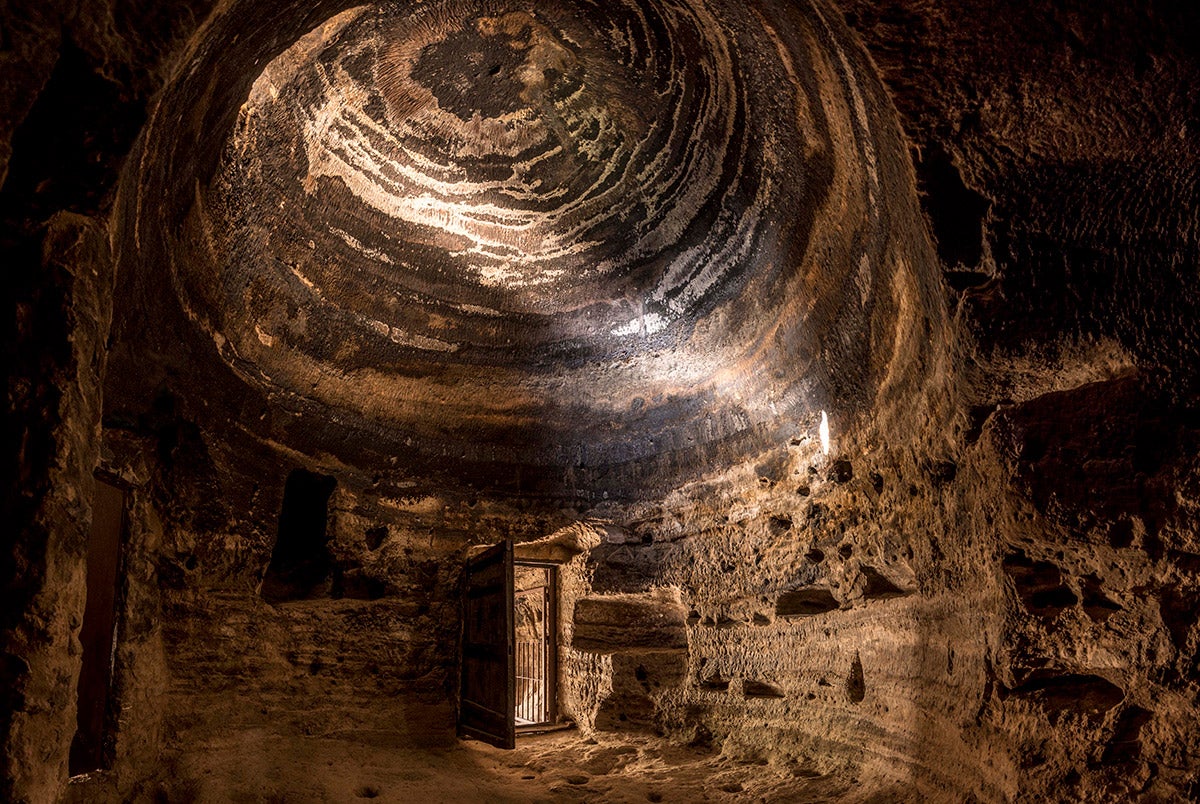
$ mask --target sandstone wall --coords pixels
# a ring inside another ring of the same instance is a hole
[[[459,571],[470,547],[509,538],[530,544],[584,519],[613,523],[567,557],[565,601],[665,600],[687,614],[668,651],[612,644],[614,628],[561,649],[566,709],[584,730],[651,730],[793,775],[856,778],[860,795],[941,800],[1185,800],[1196,795],[1200,579],[1197,317],[1196,11],[1161,3],[1041,4],[1013,11],[975,2],[763,3],[700,17],[728,27],[696,32],[747,57],[697,59],[682,74],[721,90],[741,115],[746,151],[777,160],[720,202],[722,233],[753,231],[771,270],[686,230],[736,269],[656,336],[643,309],[629,346],[619,326],[572,330],[597,287],[581,273],[535,304],[481,290],[452,316],[427,294],[395,314],[379,301],[361,255],[384,247],[340,226],[315,261],[307,244],[330,209],[370,231],[388,228],[345,198],[323,211],[305,200],[339,185],[324,172],[261,203],[300,152],[272,149],[297,132],[249,124],[284,119],[258,77],[285,78],[350,24],[345,4],[205,3],[9,3],[0,18],[0,169],[8,392],[3,631],[0,798],[54,802],[66,788],[92,474],[99,469],[123,481],[130,512],[116,695],[122,707],[108,792],[116,799],[155,789],[175,750],[213,739],[228,724],[292,733],[417,741],[451,732],[457,673]],[[261,596],[289,471],[331,475],[328,586],[309,599],[270,605]],[[640,276],[621,276],[600,317],[625,314]],[[413,357],[430,339],[461,348],[449,363]],[[326,301],[307,301],[289,276],[311,270]],[[636,392],[633,367],[657,371],[649,393]],[[823,410],[834,427],[828,456],[817,432]],[[321,64],[357,69],[354,47]],[[344,330],[307,331],[326,314]],[[280,201],[307,211],[277,216]]]

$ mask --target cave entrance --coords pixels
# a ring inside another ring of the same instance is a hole
[[[77,728],[69,754],[69,772],[72,776],[103,769],[111,762],[111,746],[108,738],[112,721],[111,695],[118,622],[117,610],[120,558],[127,528],[125,494],[121,489],[96,477],[93,494],[93,513],[86,554],[86,600],[80,638],[82,648],[81,669],[77,687]]]
[[[466,566],[458,734],[482,740],[502,748],[514,748],[517,735],[545,731],[558,727],[557,698],[557,566],[551,562],[515,561],[512,542],[507,540],[469,559]]]

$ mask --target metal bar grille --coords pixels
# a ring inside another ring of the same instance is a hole
[[[514,602],[519,610],[530,616],[533,628],[521,629],[515,644],[516,701],[515,722],[521,725],[540,724],[548,721],[547,669],[546,608],[548,588],[537,588],[516,593]]]

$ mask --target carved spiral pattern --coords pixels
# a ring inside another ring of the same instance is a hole
[[[267,70],[241,114],[213,204],[222,220],[221,265],[232,275],[270,259],[281,241],[313,244],[267,292],[324,308],[322,315],[350,319],[411,349],[453,352],[467,346],[544,349],[553,341],[572,354],[610,350],[613,340],[641,339],[669,329],[717,295],[729,292],[749,265],[777,247],[778,231],[764,231],[764,213],[781,199],[784,170],[793,183],[804,180],[803,165],[782,165],[777,125],[748,125],[751,85],[730,30],[704,4],[457,2],[371,8],[300,43]],[[491,326],[497,315],[521,316],[522,336]],[[226,297],[227,312],[245,302]]]
[[[900,170],[879,156],[879,136],[890,159],[903,152],[894,130],[873,123],[881,95],[861,82],[858,58],[817,5],[708,0],[436,0],[380,3],[340,12],[274,56],[242,99],[212,173],[164,188],[186,211],[181,232],[166,247],[171,277],[186,314],[212,338],[226,364],[250,384],[329,411],[357,433],[374,434],[384,452],[401,443],[433,462],[451,454],[465,466],[528,465],[565,473],[568,485],[608,466],[636,466],[635,479],[663,463],[693,466],[718,451],[728,458],[758,447],[774,432],[812,427],[823,407],[860,405],[899,364],[897,310],[918,319],[929,290],[910,277],[909,234],[885,227],[887,180]],[[176,144],[177,164],[192,158]]]

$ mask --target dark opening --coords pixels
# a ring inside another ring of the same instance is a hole
[[[987,279],[986,275],[975,271],[983,256],[983,223],[991,205],[990,201],[966,185],[948,153],[938,145],[933,144],[926,148],[916,166],[925,209],[932,225],[939,255],[948,272],[947,278],[951,286],[959,290],[980,284]]]
[[[865,675],[860,655],[857,651],[852,662],[849,675],[847,681],[847,692],[849,700],[853,703],[861,703],[865,698]]]
[[[822,588],[809,588],[783,592],[776,601],[776,615],[780,617],[796,617],[820,615],[836,610],[840,605],[833,596],[830,590]]]
[[[327,519],[328,515],[328,501],[336,485],[335,478],[296,468],[287,478],[279,524],[278,537],[262,587],[262,597],[270,603],[319,597],[329,593],[333,562],[328,547]]]
[[[82,659],[77,691],[77,730],[69,754],[69,771],[72,776],[106,768],[111,761],[108,729],[113,666],[115,661],[117,618],[117,600],[120,554],[125,528],[125,496],[121,489],[96,479],[93,496],[93,516],[87,551],[86,602],[80,638],[82,645]]]
[[[12,137],[13,154],[0,198],[0,213],[14,221],[24,217],[31,221],[41,221],[61,208],[86,213],[100,207],[105,190],[112,186],[122,161],[118,156],[127,153],[144,120],[144,104],[114,82],[103,77],[86,54],[69,40],[64,40],[55,68],[23,123]]]
[[[1017,595],[1030,613],[1043,618],[1053,618],[1081,601],[1064,581],[1059,567],[1049,562],[1032,560],[1022,551],[1018,551],[1004,558],[1002,565],[1004,572],[1012,579]]]

